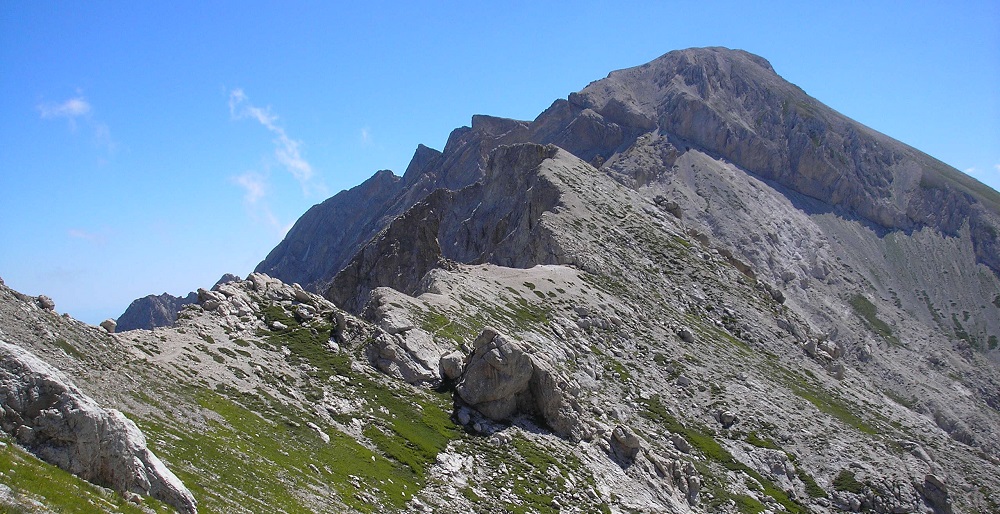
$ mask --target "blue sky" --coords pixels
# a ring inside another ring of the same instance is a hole
[[[996,1],[934,2],[697,2],[276,2],[167,2],[5,2],[0,9],[0,278],[20,292],[53,296],[59,311],[92,323],[118,316],[134,298],[165,292],[177,295],[212,284],[226,271],[246,276],[306,209],[340,190],[354,186],[381,168],[402,173],[418,142],[441,149],[451,129],[468,124],[475,113],[531,120],[553,102],[618,69],[641,64],[671,50],[696,46],[739,47],[767,58],[779,74],[842,113],[930,154],[1000,190],[1000,5]]]

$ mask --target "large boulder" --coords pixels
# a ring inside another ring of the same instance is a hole
[[[195,499],[179,479],[147,448],[145,437],[134,423],[117,410],[105,410],[80,390],[64,375],[23,348],[0,341],[0,428],[17,438],[18,442],[41,459],[94,483],[117,491],[148,495],[172,506],[184,514],[197,512]]]
[[[496,420],[508,419],[520,413],[540,415],[556,434],[573,439],[580,438],[581,425],[579,414],[580,408],[574,397],[577,389],[571,385],[571,381],[560,374],[542,355],[532,352],[529,346],[487,328],[477,337],[472,354],[468,359],[456,386],[456,391],[460,399],[487,417]]]

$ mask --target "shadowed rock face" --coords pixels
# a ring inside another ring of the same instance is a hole
[[[366,242],[384,226],[380,219],[386,215],[391,203],[401,192],[402,186],[400,179],[387,170],[382,170],[360,185],[342,192],[311,208],[299,219],[286,236],[254,270],[268,274],[289,283],[299,283],[312,290],[316,290],[317,285],[332,278],[347,262],[353,254],[344,251],[349,248],[355,249]],[[415,153],[412,166],[417,166],[438,152],[423,147]]]
[[[22,348],[0,341],[0,395],[3,399],[3,408],[0,412],[0,426],[42,459],[89,481],[123,492],[147,494],[172,506],[184,513],[193,513],[197,510],[193,496],[180,481],[146,446],[145,438],[136,425],[119,411],[103,409],[74,385],[60,372]]]
[[[499,147],[489,157],[484,181],[457,191],[439,189],[397,218],[368,244],[364,246],[335,278],[326,293],[327,297],[343,308],[358,313],[364,308],[373,289],[382,286],[410,293],[415,292],[425,274],[435,267],[446,266],[448,260],[466,263],[491,263],[514,267],[529,267],[536,264],[565,263],[565,257],[540,223],[542,213],[556,206],[560,192],[538,173],[542,162],[555,156],[558,151],[557,147],[526,143]]]
[[[117,320],[116,330],[121,331],[140,329],[151,329],[155,327],[169,326],[176,322],[179,310],[186,305],[196,303],[198,294],[192,292],[185,297],[176,297],[167,293],[159,295],[150,295],[134,300],[126,310]]]

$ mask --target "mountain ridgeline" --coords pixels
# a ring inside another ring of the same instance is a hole
[[[476,115],[438,150],[419,145],[402,177],[385,170],[309,209],[249,277],[225,279],[182,300],[168,295],[137,300],[117,325],[97,329],[55,313],[52,299],[0,289],[0,399],[9,397],[0,413],[0,458],[19,470],[0,479],[0,503],[21,510],[75,496],[94,511],[309,512],[516,512],[785,513],[826,512],[931,513],[1000,512],[1000,194],[921,152],[836,113],[777,75],[766,60],[743,51],[706,47],[671,52],[645,65],[613,72],[526,121]],[[75,419],[96,420],[116,443],[92,446]],[[117,496],[56,471],[54,465],[116,492]],[[23,469],[49,478],[53,487],[22,479]],[[138,460],[116,457],[125,445]]]
[[[734,164],[752,175],[819,202],[823,208],[872,223],[880,229],[909,232],[926,227],[957,237],[964,227],[969,231],[978,261],[1000,274],[1000,194],[966,175],[917,150],[844,117],[778,76],[765,59],[742,51],[710,48],[671,52],[648,64],[615,72],[563,100],[558,100],[531,122],[474,115],[472,126],[454,130],[442,153],[420,145],[401,180],[383,170],[364,183],[309,209],[256,270],[320,291],[374,233],[437,188],[457,190],[483,179],[488,152],[501,145],[525,142],[556,145],[640,188],[671,172],[679,155],[692,149]],[[647,154],[643,166],[625,168],[627,155],[640,152]]]

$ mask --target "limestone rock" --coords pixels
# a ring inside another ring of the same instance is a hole
[[[55,304],[53,300],[49,297],[44,295],[37,296],[37,302],[38,306],[42,308],[43,310],[52,311],[55,309]]]
[[[486,344],[481,344],[482,336],[476,340],[478,345],[470,359],[456,388],[459,396],[486,416],[495,419],[509,418],[516,412],[518,404],[518,395],[526,391],[534,369],[531,359],[521,346],[504,336],[498,334]]]
[[[948,495],[948,489],[943,479],[933,474],[927,474],[923,483],[918,486],[918,489],[925,500],[929,504],[934,508],[936,513],[952,513],[951,501]]]
[[[642,449],[642,440],[629,428],[619,424],[612,432],[610,444],[612,451],[612,455],[621,463],[626,464],[631,463]]]
[[[465,356],[460,352],[456,351],[442,356],[440,360],[440,372],[443,379],[454,380],[460,377],[463,371]]]
[[[114,333],[116,329],[117,325],[116,321],[112,319],[107,319],[100,323],[100,327],[109,333]]]
[[[475,341],[473,351],[456,386],[456,393],[463,401],[487,417],[496,420],[508,419],[520,412],[540,415],[556,434],[578,440],[581,436],[579,412],[580,408],[574,399],[574,389],[569,380],[561,375],[540,355],[530,353],[524,344],[499,334],[494,329],[485,329]]]
[[[438,373],[440,368],[439,350],[427,332],[413,330],[404,335],[392,335],[386,332],[381,332],[368,347],[366,351],[369,359],[376,367],[383,372],[412,384],[436,381],[442,376]]]
[[[60,372],[22,348],[0,341],[0,396],[4,401],[0,421],[3,430],[16,436],[21,444],[44,460],[94,483],[122,492],[133,492],[151,496],[187,513],[196,513],[196,504],[192,495],[180,481],[146,446],[145,438],[136,425],[117,410],[105,410],[76,387]]]

